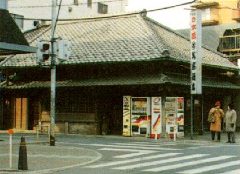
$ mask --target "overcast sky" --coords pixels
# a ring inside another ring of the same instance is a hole
[[[148,13],[148,16],[161,23],[173,29],[178,29],[189,28],[190,10],[183,9],[186,8],[190,7],[188,6],[180,6],[182,7],[178,7],[166,10],[163,10],[155,12]],[[149,10],[159,8],[166,7],[178,4],[189,2],[193,1],[191,0],[128,0],[128,4],[127,11],[135,11],[145,9]]]

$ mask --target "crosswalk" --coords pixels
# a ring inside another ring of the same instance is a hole
[[[197,174],[204,173],[202,174],[214,173],[218,171],[217,173],[224,174],[240,174],[240,158],[234,155],[214,155],[207,153],[200,153],[197,151],[190,153],[185,153],[184,149],[176,148],[178,146],[170,145],[161,146],[158,144],[142,142],[134,142],[126,143],[118,142],[120,143],[100,144],[88,144],[88,146],[95,146],[100,151],[111,151],[113,155],[111,160],[103,162],[96,163],[84,167],[86,168],[93,169],[102,168],[114,170],[128,171],[133,170],[138,170],[144,173],[160,173],[164,172],[168,173],[185,174]],[[220,172],[223,168],[227,168],[227,172]],[[114,152],[118,152],[117,154]]]

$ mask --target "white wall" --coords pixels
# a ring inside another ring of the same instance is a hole
[[[79,0],[79,5],[74,5],[74,0],[63,0],[61,9],[60,14],[60,19],[76,18],[94,16],[100,15],[98,13],[98,6],[97,2],[104,2],[104,4],[108,5],[108,14],[111,14],[125,12],[126,5],[128,0],[92,0],[92,8],[88,7],[87,4],[87,0]],[[12,13],[17,14],[24,15],[25,18],[33,18],[50,19],[51,17],[51,7],[52,1],[50,0],[11,0],[9,1],[8,2],[9,12]],[[24,23],[24,31],[28,30],[33,28],[33,21],[25,20]],[[73,11],[69,12],[69,8],[73,9],[71,10]]]

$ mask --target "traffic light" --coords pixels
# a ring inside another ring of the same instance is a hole
[[[41,41],[37,42],[37,62],[40,63],[47,61],[49,59],[51,51],[50,50],[50,46],[51,46],[50,42],[44,41]]]
[[[71,50],[70,52],[70,47],[71,45],[70,41],[66,40],[58,40],[57,42],[58,50],[57,48],[57,53],[58,59],[62,60],[63,61],[68,60],[70,56]]]

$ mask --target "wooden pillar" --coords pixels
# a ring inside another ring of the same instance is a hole
[[[4,125],[3,121],[4,123],[3,109],[3,99],[4,98],[0,97],[0,129],[3,129],[3,123]]]
[[[236,93],[233,98],[233,102],[235,109],[237,113],[237,127],[239,131],[240,125],[240,93]]]

